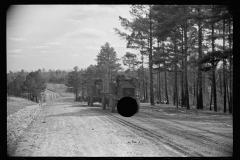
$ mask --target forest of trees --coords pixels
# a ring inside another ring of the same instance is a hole
[[[233,58],[232,47],[233,41],[232,37],[233,33],[233,16],[230,6],[222,5],[132,5],[130,13],[133,16],[131,21],[120,16],[118,17],[125,31],[114,28],[115,32],[122,38],[126,40],[127,44],[127,48],[132,48],[138,50],[140,54],[142,65],[138,69],[142,69],[142,75],[138,77],[142,83],[142,94],[145,101],[150,100],[151,105],[155,105],[155,99],[160,100],[165,99],[168,104],[171,99],[173,104],[178,106],[179,99],[182,107],[190,108],[190,106],[196,106],[198,110],[208,106],[212,110],[217,111],[219,107],[223,105],[224,112],[228,109],[229,113],[232,113],[233,99],[233,81]],[[144,70],[144,60],[148,65],[146,70]],[[150,72],[145,77],[146,71]],[[147,56],[147,61],[143,58]]]
[[[47,83],[61,83],[73,88],[76,98],[80,92],[83,97],[95,78],[101,78],[103,81],[103,90],[107,92],[109,83],[114,81],[118,73],[137,78],[136,86],[140,99],[153,105],[158,101],[164,100],[168,103],[188,109],[193,106],[199,109],[209,108],[209,110],[228,112],[232,114],[233,108],[233,31],[233,17],[231,7],[224,5],[132,5],[130,12],[133,19],[129,20],[120,16],[119,17],[120,22],[124,29],[124,31],[114,28],[116,35],[125,40],[127,48],[135,49],[139,54],[127,52],[122,58],[117,58],[117,54],[114,49],[108,42],[102,45],[100,50],[96,58],[96,65],[91,64],[86,68],[79,69],[76,65],[72,71],[50,70],[48,72],[43,69],[36,71]],[[30,74],[23,71],[15,73],[8,73],[8,94],[18,95],[22,93],[18,86],[24,86],[24,80]],[[125,71],[121,65],[120,61],[128,68]],[[23,91],[32,92],[32,91],[23,87]],[[14,92],[11,87],[17,88]]]

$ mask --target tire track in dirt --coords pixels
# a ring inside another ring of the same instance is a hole
[[[200,127],[195,127],[191,125],[183,124],[186,126],[199,130],[211,133],[212,134],[214,134],[222,137],[231,138],[231,139],[234,137],[230,136],[224,135],[220,133],[213,132],[206,129],[198,128]],[[169,120],[169,121],[174,122],[174,123],[184,125],[181,123],[173,120]]]
[[[158,154],[161,156],[178,156],[176,157],[183,156],[183,157],[187,155],[177,152],[171,148],[170,148],[164,144],[160,143],[153,143],[156,142],[156,139],[153,140],[151,137],[151,139],[147,138],[138,132],[136,135],[136,130],[129,129],[129,127],[127,127],[121,123],[118,122],[111,119],[110,118],[112,115],[105,112],[101,112],[94,110],[97,108],[91,108],[90,110],[86,109],[83,114],[87,114],[89,116],[94,117],[101,120],[97,123],[101,122],[107,126],[105,127],[114,126],[119,129],[118,133],[122,136],[120,132],[124,132],[124,134],[125,136],[127,132],[129,135],[127,136],[131,137],[135,137],[137,139],[142,139],[142,140],[141,144],[143,141],[147,141],[147,144],[151,144],[152,147],[155,146],[157,147],[159,152]],[[141,151],[146,154],[146,148],[145,151]],[[138,152],[136,151],[132,150],[135,152]],[[97,118],[99,117],[101,117],[102,118]],[[134,141],[136,140],[134,139],[133,139]],[[156,154],[155,152],[154,156]]]
[[[209,131],[211,130],[203,129],[198,127],[194,127],[196,126],[181,123],[174,120],[167,119],[169,121],[173,122],[174,123],[190,127],[191,128],[192,128],[202,131],[209,132],[209,133],[217,135],[222,137],[231,138],[231,139],[234,137],[230,136],[224,135],[220,133]],[[148,115],[152,115],[150,116],[153,117],[161,119],[165,119],[167,118],[163,117],[157,116],[153,114],[146,112],[141,112]],[[158,121],[148,118],[150,121],[153,121],[158,123],[160,121]],[[139,117],[139,118],[143,116],[138,115],[135,117]],[[222,123],[221,121],[220,123]]]
[[[169,147],[169,149],[176,153],[177,153],[182,156],[204,156],[198,153],[197,152],[193,154],[192,152],[191,155],[188,151],[184,151],[188,149],[187,148],[181,145],[176,144],[173,142],[169,140],[165,139],[164,135],[157,134],[157,133],[136,125],[132,123],[117,117],[113,115],[112,116],[110,112],[109,115],[106,117],[102,117],[109,121],[110,118],[110,122],[112,121],[122,126],[125,126],[129,128],[135,133],[141,137],[145,138],[149,140],[155,144],[159,146],[160,146],[163,144],[164,144]],[[106,113],[104,113],[99,110],[95,110],[97,114],[102,115],[106,115]],[[157,142],[156,140],[157,138]]]
[[[156,127],[161,129],[172,135],[175,135],[185,139],[189,141],[189,139],[199,145],[214,149],[215,151],[223,153],[223,152],[227,154],[228,155],[232,155],[232,148],[233,146],[231,141],[233,137],[225,136],[221,134],[220,134],[221,137],[216,137],[215,135],[220,135],[218,134],[214,132],[211,132],[212,137],[203,135],[207,133],[205,133],[201,131],[196,127],[194,127],[180,123],[176,123],[177,125],[178,126],[174,125],[175,121],[169,120],[168,119],[164,120],[156,120],[150,119],[155,116],[152,116],[151,114],[151,118],[143,118],[137,115],[138,116],[134,117],[140,121],[147,123],[146,122],[150,125],[155,124]],[[168,122],[174,122],[173,125]],[[209,135],[209,131],[205,130],[208,132],[207,135]],[[185,127],[188,126],[187,128]],[[206,152],[208,151],[203,151]]]
[[[232,143],[229,142],[222,139],[218,139],[214,140],[210,137],[208,137],[204,135],[198,134],[203,132],[199,131],[190,131],[191,128],[187,129],[187,130],[183,128],[179,127],[175,125],[172,125],[166,122],[159,121],[150,119],[150,118],[145,119],[143,118],[139,118],[139,116],[134,117],[139,120],[139,121],[146,122],[150,125],[156,124],[157,129],[158,128],[162,128],[160,129],[163,130],[172,135],[175,135],[185,139],[189,141],[190,140],[201,146],[203,146],[214,149],[214,150],[219,152],[220,151],[226,153],[227,155],[231,155],[232,153]],[[186,126],[180,123],[181,125],[185,127]],[[216,135],[215,133],[212,134]],[[168,121],[167,119],[166,121]]]
[[[232,155],[232,146],[230,143],[226,142],[221,143],[215,140],[213,140],[206,136],[190,131],[183,131],[181,128],[157,121],[158,124],[162,124],[157,126],[162,128],[162,130],[166,131],[171,134],[182,138],[189,141],[189,139],[195,143],[199,144],[202,148],[204,146],[208,148],[211,148],[218,152],[222,151],[228,155]],[[140,124],[136,125],[128,121],[124,120],[121,118],[114,116],[109,113],[109,117],[108,118],[117,123],[120,123],[126,126],[128,126],[141,132],[151,137],[154,135],[154,138],[158,139],[158,140],[183,154],[187,156],[202,156],[206,154],[210,155],[210,156],[214,154],[206,150],[202,151],[205,153],[201,154],[201,152],[200,154],[198,148],[194,149],[189,147],[191,146],[190,144],[188,149],[182,145],[175,143],[169,138],[165,135],[158,132],[147,129],[144,128],[146,127],[140,127]],[[146,121],[144,118],[136,118],[137,116],[134,118],[136,119],[145,122],[147,121],[151,126],[153,121],[149,121],[149,117]],[[102,111],[98,110],[96,110],[98,114],[102,114]]]
[[[157,133],[136,125],[130,122],[126,121],[121,118],[120,118],[113,116],[112,115],[110,119],[115,122],[118,123],[122,124],[122,125],[130,127],[140,132],[140,133],[137,134],[143,135],[143,134],[148,136],[144,136],[157,144],[155,140],[157,139],[158,140],[164,144],[172,148],[172,149],[177,151],[185,155],[186,156],[195,156],[191,153],[184,151],[188,149],[187,148],[183,146],[181,146],[177,144],[172,142],[173,141],[166,140],[163,135],[157,134]],[[201,154],[198,155],[202,156]]]
[[[184,131],[183,132],[182,128],[168,124],[163,122],[157,121],[154,122],[158,123],[158,127],[160,126],[160,127],[169,133],[178,136],[183,136],[181,137],[187,140],[189,139],[195,142],[200,145],[213,148],[217,148],[222,151],[228,154],[232,154],[232,145],[229,143],[225,141],[222,143],[219,141],[213,140],[206,136],[198,134],[198,133],[186,130]],[[144,120],[140,118],[137,119],[145,122],[147,120]],[[153,122],[153,120],[148,119],[147,121]],[[159,125],[160,123],[161,125]],[[222,139],[221,141],[223,141]]]

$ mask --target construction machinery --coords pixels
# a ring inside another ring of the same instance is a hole
[[[101,103],[102,101],[103,94],[102,93],[103,86],[102,84],[102,80],[100,79],[95,79],[94,82],[94,84],[89,87],[88,90],[87,97],[87,101],[89,106],[93,106],[94,101],[95,102],[97,102]]]
[[[134,102],[135,100],[137,104],[137,108],[139,109],[139,102],[136,93],[135,86],[135,82],[133,81],[137,78],[127,78],[123,75],[120,75],[120,74],[116,76],[116,82],[112,83],[109,83],[109,89],[108,93],[103,93],[102,91],[102,109],[106,109],[106,105],[107,106],[110,108],[110,112],[114,112],[119,100],[120,100],[125,97],[129,97],[133,98]]]

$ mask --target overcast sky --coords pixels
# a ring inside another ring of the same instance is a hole
[[[126,48],[126,41],[121,39],[113,30],[114,27],[123,30],[119,20],[119,16],[129,19],[132,19],[129,12],[130,8],[130,5],[15,5],[10,8],[7,13],[7,72],[12,71],[19,71],[22,69],[29,71],[33,71],[44,68],[47,70],[52,69],[65,69],[63,70],[72,69],[76,66],[80,68],[85,68],[92,64],[96,64],[96,56],[100,50],[100,46],[107,42],[114,48],[117,54],[118,58],[120,58],[128,51],[137,53],[133,50]]]

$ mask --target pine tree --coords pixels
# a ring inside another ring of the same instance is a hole
[[[126,53],[122,58],[123,64],[128,66],[129,68],[129,76],[131,76],[131,70],[135,71],[133,70],[135,70],[134,67],[139,64],[136,54],[130,53],[131,52],[126,52]]]
[[[131,32],[131,36],[115,28],[116,33],[120,35],[120,37],[121,37],[127,40],[127,46],[131,46],[131,48],[135,48],[133,47],[140,48],[140,42],[141,43],[146,46],[147,46],[148,50],[147,48],[149,58],[149,62],[150,92],[150,101],[151,105],[155,105],[154,101],[153,84],[153,77],[152,68],[153,64],[152,57],[152,47],[153,39],[152,35],[153,31],[153,19],[152,6],[150,5],[134,5],[130,7],[132,8],[131,9],[130,13],[133,17],[134,18],[132,22],[124,18],[120,17],[119,18],[123,27]],[[139,34],[141,34],[141,38],[137,38]],[[139,46],[134,46],[134,44],[136,44]]]
[[[120,60],[117,56],[116,52],[115,52],[113,47],[110,47],[110,45],[107,41],[102,47],[101,45],[101,49],[97,56],[97,60],[96,58],[97,63],[100,68],[102,73],[107,76],[107,78],[103,77],[106,88],[105,91],[108,91],[109,85],[109,83],[112,83],[114,79],[115,76],[116,78],[117,73],[120,69],[120,64],[117,62]]]
[[[34,101],[38,102],[38,98],[40,93],[44,91],[46,87],[46,82],[44,78],[43,79],[42,75],[37,71],[29,73],[26,77],[26,81],[25,79],[23,87],[25,89],[23,90],[29,93],[29,99],[33,100]]]
[[[78,67],[76,65],[73,70],[73,72],[72,70],[69,74],[68,72],[68,81],[66,85],[69,87],[73,87],[73,90],[75,94],[75,101],[77,101],[79,91],[81,84],[81,80],[82,82],[81,78],[82,78],[79,73],[78,71]]]

